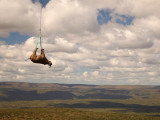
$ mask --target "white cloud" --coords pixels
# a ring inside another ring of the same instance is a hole
[[[44,10],[43,13],[43,20],[44,30],[47,34],[51,33],[52,34],[53,32],[62,34],[64,33],[77,34],[88,32],[97,32],[99,28],[99,27],[98,23],[96,19],[97,15],[96,10],[91,9],[89,8],[91,7],[82,5],[79,1],[75,0],[51,0],[50,2]]]
[[[0,3],[0,15],[1,13],[0,20],[0,32],[2,37],[8,37],[10,32],[18,32],[22,34],[35,34],[35,31],[37,31],[39,27],[39,24],[34,24],[39,22],[39,14],[40,8],[38,4],[34,4],[30,1],[32,0],[13,0],[15,1],[9,0],[1,0]]]
[[[84,72],[83,75],[85,77],[89,76],[88,75],[88,72]]]
[[[93,76],[98,76],[99,75],[99,71],[95,71],[93,72],[92,73]]]
[[[153,76],[160,75],[156,72],[148,72],[148,75]]]
[[[51,0],[42,11],[42,44],[45,50],[47,58],[51,60],[54,66],[50,69],[46,66],[37,64],[34,64],[30,61],[25,62],[24,60],[30,56],[35,48],[38,37],[31,37],[21,44],[9,45],[2,41],[0,43],[0,68],[1,66],[0,75],[0,81],[5,81],[14,80],[34,82],[48,82],[71,83],[103,84],[160,84],[159,80],[160,46],[160,34],[159,36],[160,29],[159,0],[145,1],[147,0],[121,0],[123,1],[115,0],[107,0],[103,1],[95,0]],[[0,0],[0,37],[7,37],[10,32],[17,32],[24,34],[36,35],[39,30],[39,22],[40,8],[38,3],[34,4],[29,0],[15,0],[14,2],[11,0]],[[116,23],[116,20],[110,20],[107,24],[99,25],[97,19],[98,9],[107,9],[112,10],[111,16],[114,18],[116,14],[130,16],[134,17],[132,24],[126,26]],[[37,54],[41,54],[39,49]]]

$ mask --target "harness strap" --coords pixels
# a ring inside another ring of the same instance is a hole
[[[38,38],[36,45],[36,49],[39,43],[39,39]]]
[[[42,50],[42,39],[40,34],[40,46]]]
[[[42,42],[41,35],[37,41],[36,45],[36,49],[37,48],[40,41],[40,46],[42,50]]]

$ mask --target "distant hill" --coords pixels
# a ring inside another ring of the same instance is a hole
[[[72,84],[68,84],[46,83],[36,83],[14,82],[0,82],[0,108],[17,108],[21,107],[25,108],[32,107],[55,107],[78,108],[90,108],[94,109],[98,108],[98,109],[102,108],[104,109],[108,108],[113,109],[118,109],[122,110],[127,109],[128,111],[141,112],[160,112],[160,86],[138,85],[94,85]]]
[[[1,82],[0,85],[0,93],[1,91],[0,101],[8,101],[27,100],[44,100],[63,99],[127,99],[132,97],[128,95],[127,95],[130,91],[126,89],[122,89],[124,88],[119,86],[104,86],[92,85],[72,84],[68,84],[42,83],[33,83],[13,82]],[[38,92],[41,91],[41,93]]]
[[[138,96],[142,96],[147,98],[146,94],[150,94],[146,91],[151,90],[159,90],[156,92],[160,91],[160,87],[158,86],[150,86],[122,85],[93,85],[73,84],[67,84],[47,83],[34,83],[16,82],[0,82],[0,101],[8,101],[27,100],[44,100],[63,99],[128,99],[133,97],[133,95]]]
[[[102,89],[100,88],[115,89],[128,89],[143,88],[160,88],[160,86],[146,85],[95,85],[79,84],[66,84],[50,83],[35,83],[19,82],[0,82],[0,87],[3,88],[98,88]]]
[[[92,85],[78,84],[64,84],[50,83],[33,83],[19,82],[0,82],[0,87],[5,88],[63,88],[78,87],[96,87],[96,85]]]

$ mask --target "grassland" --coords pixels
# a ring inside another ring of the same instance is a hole
[[[74,109],[62,108],[31,108],[27,109],[0,109],[0,120],[159,120],[159,117],[154,116],[150,116],[135,114],[130,114],[114,113],[91,111],[86,111]]]
[[[129,85],[121,86],[112,86],[82,85],[78,85],[56,84],[48,84],[26,83],[0,83],[0,120],[160,120],[160,86],[127,86]]]

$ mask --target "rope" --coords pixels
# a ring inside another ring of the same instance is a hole
[[[39,40],[37,40],[36,47],[36,49],[40,41],[40,46],[42,50],[42,38],[41,29],[41,25],[42,13],[42,3],[41,5],[42,1],[43,0],[40,0],[40,23],[39,28],[40,26],[39,33]]]
[[[40,46],[42,50],[42,42],[41,35],[42,37],[41,30],[41,25],[42,13],[42,0],[40,0],[40,5],[41,9],[40,14],[40,36],[39,34],[40,38]]]

